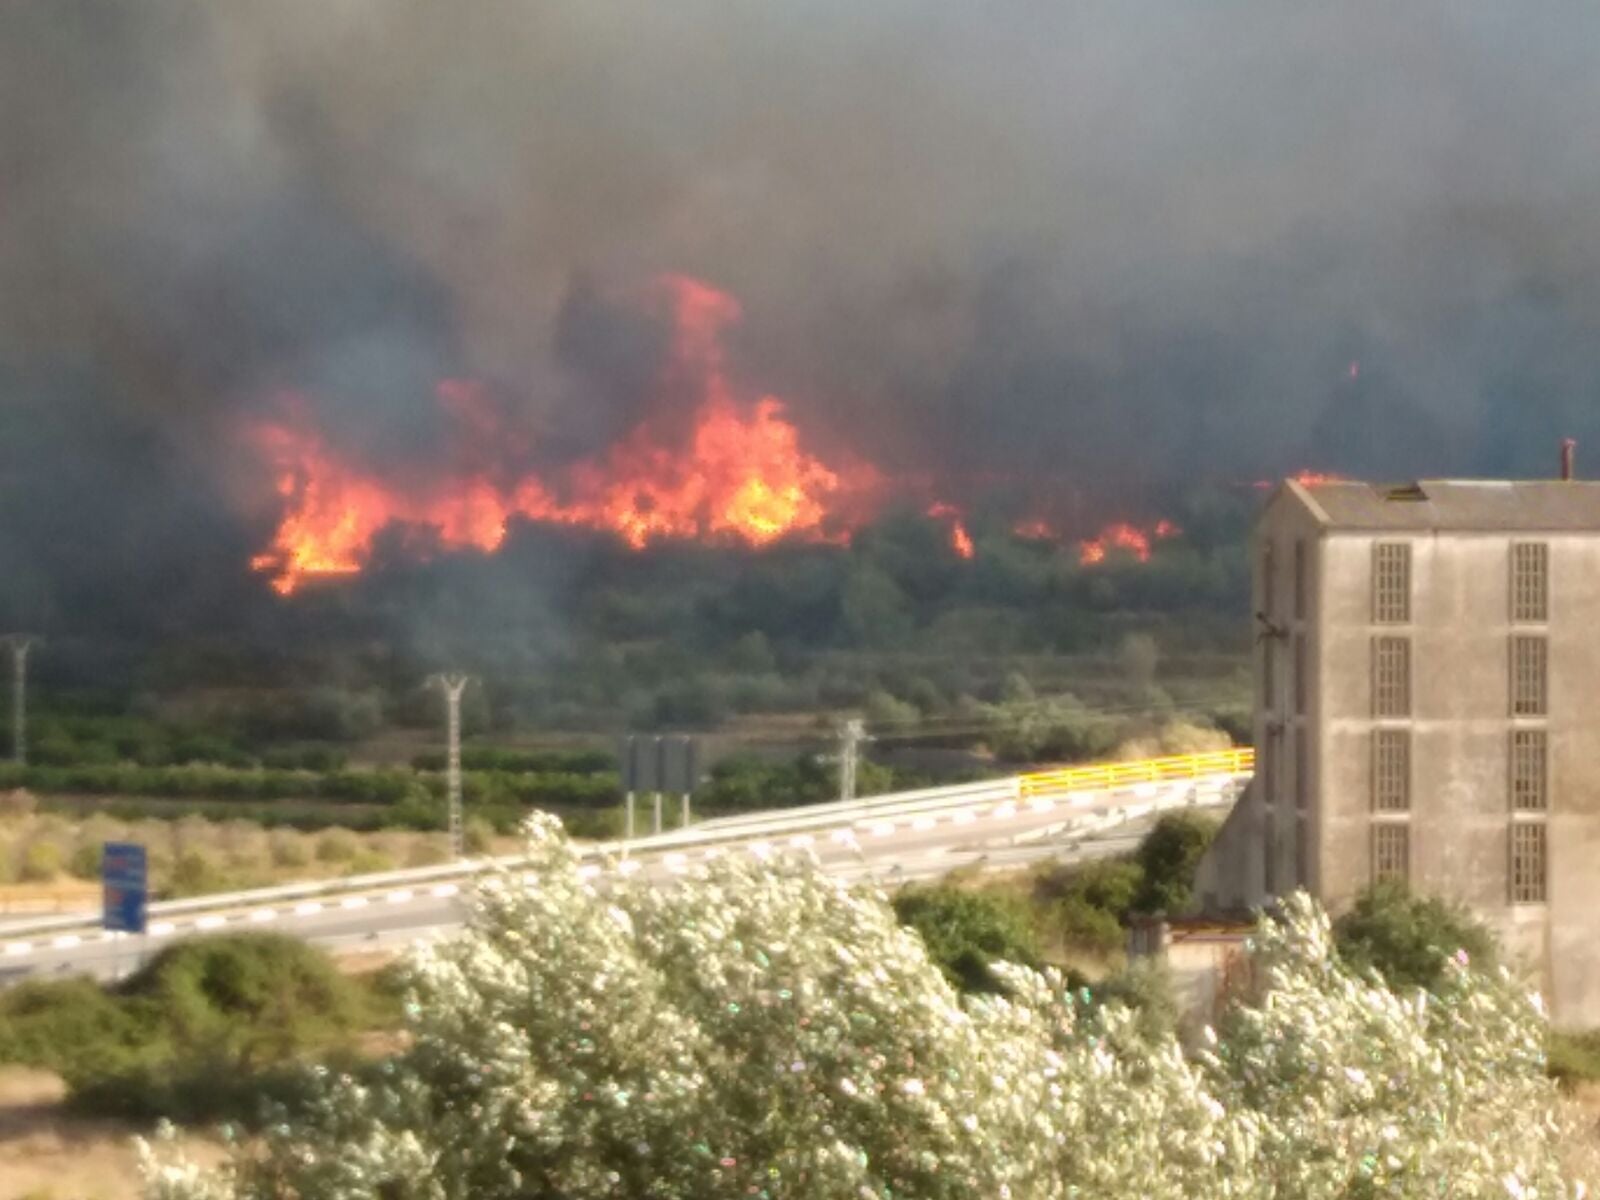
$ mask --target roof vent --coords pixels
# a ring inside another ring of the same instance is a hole
[[[1574,462],[1576,443],[1575,439],[1566,438],[1561,441],[1560,468],[1560,480],[1565,481],[1572,481],[1574,477]]]
[[[1426,502],[1429,498],[1419,483],[1399,486],[1389,489],[1385,495],[1386,501],[1403,502]]]

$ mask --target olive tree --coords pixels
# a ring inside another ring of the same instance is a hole
[[[619,875],[588,877],[556,826],[530,826],[530,868],[479,888],[466,934],[417,954],[410,971],[411,1047],[375,1079],[328,1078],[319,1098],[213,1172],[150,1152],[147,1191],[156,1200],[612,1198],[817,1200],[1146,1198],[1555,1197],[1571,1193],[1555,1162],[1552,1091],[1540,1072],[1541,1014],[1509,977],[1461,969],[1436,996],[1398,994],[1340,964],[1325,916],[1304,897],[1291,901],[1281,923],[1262,925],[1254,951],[1266,989],[1196,1052],[1142,1031],[1130,1010],[1090,1003],[1056,972],[1001,965],[1002,994],[960,996],[879,894],[844,887],[801,860],[766,864],[733,854],[665,889]]]

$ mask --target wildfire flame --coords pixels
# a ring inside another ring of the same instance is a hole
[[[246,431],[251,446],[270,467],[283,512],[270,545],[250,562],[280,594],[290,595],[312,578],[356,575],[369,562],[378,534],[395,525],[418,545],[492,552],[502,544],[513,519],[609,531],[636,550],[663,539],[706,539],[760,547],[784,538],[844,544],[885,492],[885,481],[871,465],[839,456],[826,463],[807,448],[779,397],[741,397],[728,377],[721,347],[722,332],[741,315],[734,298],[700,281],[674,275],[656,281],[643,297],[666,323],[671,340],[655,384],[662,395],[691,397],[687,421],[654,410],[606,451],[544,472],[507,469],[506,462],[529,461],[532,439],[509,426],[490,394],[470,380],[444,380],[435,393],[456,442],[455,468],[402,482],[341,452],[316,428],[305,397],[284,396],[275,417]],[[1110,548],[1124,548],[1145,561],[1152,542],[1179,532],[1164,520],[1147,529],[1119,522],[1078,547],[1082,563],[1102,562]],[[963,560],[977,553],[962,508],[937,498],[925,510],[929,518],[946,523],[952,551]],[[1018,536],[1059,542],[1058,532],[1043,519],[1028,519],[1013,527]],[[901,479],[898,490],[929,498],[929,484]]]
[[[1307,469],[1303,469],[1285,478],[1305,486],[1315,486],[1346,481],[1347,477],[1331,472],[1324,472]],[[1276,485],[1270,480],[1258,480],[1252,485],[1259,490],[1269,490]]]
[[[1148,562],[1151,556],[1153,542],[1178,537],[1182,532],[1173,522],[1161,518],[1146,530],[1127,522],[1116,522],[1106,526],[1095,539],[1080,541],[1079,546],[1079,561],[1082,566],[1091,566],[1104,562],[1112,550],[1118,549],[1128,551],[1140,562]]]
[[[951,548],[959,558],[970,560],[975,556],[975,545],[965,526],[961,511],[954,506],[943,502],[936,502],[927,509],[927,514],[930,518],[948,521]]]
[[[551,481],[530,472],[506,485],[478,473],[402,489],[341,458],[304,419],[305,404],[290,402],[288,420],[260,425],[251,435],[256,448],[273,465],[285,512],[270,547],[251,562],[283,595],[293,593],[308,577],[360,572],[377,534],[394,521],[428,527],[443,547],[493,550],[501,544],[511,517],[609,530],[637,549],[661,538],[726,538],[759,547],[787,535],[826,542],[848,540],[848,527],[835,512],[845,493],[872,488],[877,474],[864,464],[830,467],[806,451],[779,398],[766,395],[749,404],[738,399],[725,374],[719,340],[722,328],[740,314],[733,298],[695,280],[671,276],[655,286],[672,322],[673,341],[661,384],[688,381],[699,395],[686,445],[649,418],[603,455],[573,463]],[[462,381],[447,381],[438,387],[440,405],[475,439],[493,441],[499,432],[496,415]]]

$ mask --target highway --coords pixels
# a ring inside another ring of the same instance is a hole
[[[965,866],[988,870],[1021,867],[1048,857],[1069,860],[1115,853],[1131,847],[1159,811],[1179,807],[1229,806],[1249,775],[1234,772],[1045,795],[1025,786],[1013,789],[1016,800],[989,788],[992,798],[969,801],[937,791],[725,820],[665,838],[645,840],[621,854],[593,855],[578,868],[601,887],[613,873],[636,874],[663,884],[717,856],[811,854],[829,874],[886,887],[939,877]],[[454,878],[410,881],[374,876],[370,888],[354,880],[334,894],[316,894],[315,887],[276,889],[219,900],[213,908],[168,915],[157,905],[145,936],[104,933],[86,919],[61,931],[0,925],[0,984],[71,974],[116,979],[172,939],[223,930],[272,929],[288,932],[339,954],[393,949],[458,930],[464,918],[462,891],[472,886],[472,874],[459,870]]]

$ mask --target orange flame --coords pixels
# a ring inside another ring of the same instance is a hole
[[[613,531],[635,549],[661,538],[726,538],[760,546],[789,535],[820,541],[847,541],[849,528],[835,512],[846,493],[875,487],[877,474],[865,464],[833,469],[805,451],[781,401],[768,395],[749,404],[739,401],[725,377],[719,340],[720,329],[740,312],[734,299],[698,281],[672,276],[657,283],[652,297],[665,306],[675,334],[662,383],[686,382],[698,390],[687,445],[679,445],[657,424],[648,419],[603,455],[570,465],[555,486],[532,473],[504,486],[481,474],[459,475],[428,486],[401,488],[340,459],[319,434],[305,427],[303,406],[293,405],[289,422],[266,424],[253,431],[252,441],[274,467],[286,510],[269,549],[252,559],[254,569],[272,574],[272,587],[288,595],[309,577],[360,572],[378,533],[393,521],[431,528],[441,545],[491,551],[500,545],[511,517]],[[476,445],[503,441],[498,418],[470,384],[449,380],[438,387],[440,403]]]
[[[927,509],[927,515],[933,519],[948,520],[949,525],[951,549],[962,559],[969,560],[975,556],[975,546],[973,540],[965,527],[961,511],[954,506],[943,502],[936,502]]]
[[[1347,481],[1347,477],[1336,473],[1303,469],[1285,478],[1307,487]],[[1269,490],[1275,486],[1272,480],[1256,480],[1253,485],[1257,490]]]
[[[1153,542],[1178,537],[1182,531],[1171,521],[1162,518],[1147,530],[1126,522],[1115,522],[1105,527],[1096,539],[1079,542],[1079,565],[1090,566],[1104,562],[1112,549],[1126,550],[1140,562],[1148,562],[1151,556]]]

